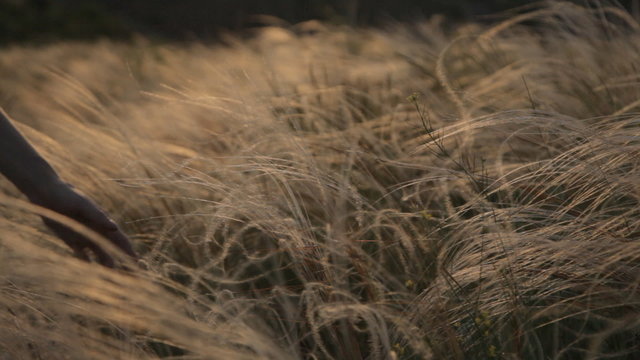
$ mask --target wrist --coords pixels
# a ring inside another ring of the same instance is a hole
[[[28,172],[26,172],[24,178],[20,179],[16,185],[33,203],[41,203],[46,201],[54,191],[66,185],[58,176],[51,166],[42,158],[40,157],[34,159],[30,163]]]

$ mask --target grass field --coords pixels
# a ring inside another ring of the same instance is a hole
[[[629,14],[614,8],[587,8],[558,2],[509,14],[492,25],[469,24],[453,28],[438,16],[423,24],[390,26],[387,30],[353,30],[329,27],[312,35],[298,35],[273,27],[250,39],[227,38],[227,45],[163,44],[141,38],[128,44],[107,41],[10,47],[0,50],[0,103],[63,178],[101,204],[128,233],[141,256],[140,269],[126,274],[76,260],[62,242],[51,235],[8,180],[0,183],[0,359],[616,359],[640,359],[640,26]]]

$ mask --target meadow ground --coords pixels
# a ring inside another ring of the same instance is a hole
[[[162,44],[143,39],[126,44],[106,41],[10,47],[0,50],[0,103],[63,178],[100,203],[130,235],[141,257],[140,270],[124,274],[79,261],[44,226],[8,181],[0,181],[0,359],[467,359],[637,359],[640,353],[640,25],[629,14],[614,8],[587,8],[556,2],[511,14],[491,25],[470,24],[453,28],[437,16],[423,24],[390,26],[385,30],[353,30],[329,27],[316,33],[297,35],[274,27],[247,41],[229,37],[226,45]]]

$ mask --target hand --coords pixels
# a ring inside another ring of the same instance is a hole
[[[133,258],[137,257],[127,237],[109,217],[93,202],[73,189],[71,185],[61,182],[56,183],[43,189],[38,196],[29,196],[32,202],[73,219],[86,226],[104,237],[118,248]],[[114,259],[97,244],[88,238],[60,223],[47,218],[43,217],[44,223],[75,252],[77,256],[89,262],[87,250],[92,251],[98,262],[107,267],[114,267]]]

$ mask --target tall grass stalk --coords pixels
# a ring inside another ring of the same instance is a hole
[[[385,30],[352,30],[329,27],[313,35],[297,35],[278,28],[279,36],[244,40],[228,37],[226,46],[159,44],[141,38],[127,45],[108,41],[5,48],[0,53],[0,103],[65,179],[103,204],[131,236],[142,259],[137,272],[115,272],[77,260],[38,222],[39,209],[24,205],[7,181],[0,183],[0,359],[602,359],[636,359],[640,354],[640,74],[640,29],[635,19],[620,9],[553,2],[512,15],[493,25],[470,24],[446,29],[438,17],[422,24],[392,26]]]

